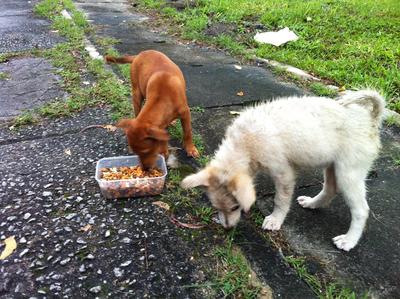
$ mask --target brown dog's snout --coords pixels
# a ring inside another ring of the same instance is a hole
[[[158,155],[146,156],[141,156],[139,155],[141,165],[144,170],[148,170],[155,167],[156,166],[157,156]]]

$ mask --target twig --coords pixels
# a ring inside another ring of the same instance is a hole
[[[175,218],[175,216],[171,214],[169,218],[172,223],[180,227],[194,229],[200,229],[204,227],[206,226],[202,224],[192,224],[180,222],[179,220]]]
[[[82,133],[87,130],[93,128],[104,128],[104,125],[90,125],[86,127],[81,130],[80,133]]]
[[[110,132],[113,132],[118,129],[117,128],[116,126],[109,124],[105,124],[107,125],[91,125],[84,128],[79,132],[81,133],[88,129],[93,128],[101,128],[105,129]]]

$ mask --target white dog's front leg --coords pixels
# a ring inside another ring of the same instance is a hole
[[[275,183],[276,193],[274,199],[274,207],[273,211],[271,215],[265,217],[262,228],[268,230],[279,230],[290,208],[291,200],[293,193],[295,183],[294,182],[294,176],[292,172],[291,172],[281,176],[273,178]]]

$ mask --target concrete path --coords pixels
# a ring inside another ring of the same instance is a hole
[[[150,203],[157,198],[119,201],[102,199],[93,176],[96,161],[103,157],[127,154],[125,140],[121,133],[110,134],[102,130],[93,130],[81,135],[80,130],[88,125],[111,122],[107,108],[90,108],[71,117],[48,121],[14,132],[5,127],[0,128],[0,240],[14,234],[19,247],[11,258],[0,262],[0,296],[5,298],[28,297],[61,297],[70,298],[93,297],[113,298],[138,297],[200,298],[217,296],[207,289],[189,287],[198,284],[207,284],[214,278],[207,270],[213,267],[211,245],[219,242],[211,229],[200,230],[194,243],[189,232],[173,225],[161,210]],[[345,230],[349,222],[349,211],[339,196],[330,208],[314,211],[303,210],[294,203],[280,236],[269,234],[265,239],[252,221],[244,219],[238,227],[236,242],[246,256],[259,279],[271,288],[275,298],[316,298],[307,284],[284,262],[281,252],[267,240],[277,238],[294,254],[307,256],[309,270],[337,278],[361,293],[369,290],[371,295],[381,298],[400,298],[399,276],[400,225],[398,197],[400,168],[393,161],[400,158],[400,133],[398,129],[384,128],[382,135],[384,145],[382,154],[368,180],[369,198],[372,214],[360,245],[350,253],[338,252],[331,242],[331,238]],[[266,69],[253,65],[245,65],[238,69],[236,60],[218,51],[184,44],[170,37],[153,31],[146,27],[147,17],[132,10],[127,1],[83,0],[75,2],[93,23],[96,37],[113,37],[122,40],[116,47],[121,53],[132,54],[144,49],[157,49],[164,52],[180,65],[187,80],[190,105],[205,107],[204,112],[193,112],[193,128],[204,138],[207,153],[213,153],[233,117],[229,112],[240,109],[242,105],[263,99],[268,100],[279,96],[305,93],[292,85],[280,82]],[[32,84],[21,85],[19,91],[8,81],[2,85],[0,80],[0,110],[6,119],[22,109],[8,105],[13,94],[29,91],[36,100],[27,104],[22,97],[12,100],[23,108],[41,104],[39,84],[31,91]],[[24,21],[43,25],[43,33],[60,40],[57,36],[53,36],[47,22],[33,16],[30,8],[14,1],[15,5],[0,3],[0,19],[8,15],[22,15]],[[258,207],[266,214],[271,211],[273,188],[269,178],[260,177],[258,188]],[[297,194],[314,195],[321,186],[321,175],[317,172],[305,173],[299,181]],[[57,78],[49,67],[46,76],[52,91],[50,98],[63,96],[62,90],[57,87]],[[0,65],[1,70],[21,61],[13,59]],[[22,26],[13,28],[13,34],[27,34]],[[22,84],[24,80],[12,75],[12,80]],[[199,201],[207,205],[207,200],[203,196]],[[88,225],[92,228],[86,232],[81,229]],[[238,91],[244,91],[244,97],[237,96]],[[2,51],[16,51],[11,46]],[[184,208],[179,216],[186,217]]]
[[[26,109],[32,108],[52,100],[63,97],[64,92],[58,88],[56,83],[58,80],[57,76],[53,74],[54,69],[48,62],[41,58],[25,57],[22,56],[17,59],[0,64],[0,72],[4,74],[5,78],[0,80],[0,122],[3,122],[19,114]],[[17,1],[2,1],[0,4],[0,55],[5,54],[49,48],[64,40],[51,30],[49,21],[35,17],[33,10],[34,5],[37,1],[15,0]]]

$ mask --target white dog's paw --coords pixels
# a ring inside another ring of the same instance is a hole
[[[299,196],[297,199],[298,203],[304,208],[314,209],[316,208],[314,199],[312,197],[304,196]]]
[[[271,215],[265,217],[264,222],[263,220],[262,228],[265,230],[271,230],[273,231],[278,230],[280,229],[283,222],[283,219],[281,219],[271,214]]]
[[[340,235],[333,238],[333,241],[337,248],[345,251],[349,251],[356,246],[357,242],[357,240],[355,240],[344,234],[345,235]]]

